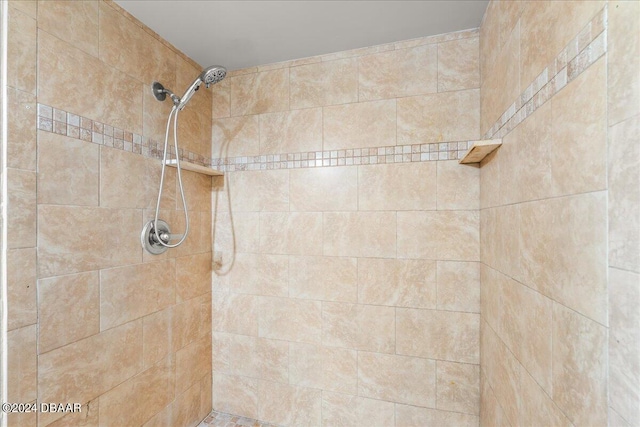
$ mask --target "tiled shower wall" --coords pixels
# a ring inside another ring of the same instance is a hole
[[[221,179],[214,194],[213,381],[213,408],[280,425],[438,425],[477,426],[479,411],[479,168],[459,165],[456,159],[460,142],[479,138],[479,42],[476,30],[236,71],[214,88],[213,157],[230,157],[227,187]]]
[[[640,302],[639,174],[640,52],[640,11],[639,2],[611,1],[491,1],[481,28],[481,132],[488,137],[497,132],[503,137],[503,146],[483,162],[481,170],[481,279],[482,283],[481,356],[481,425],[602,425],[623,426],[640,424],[640,344],[638,309]]]
[[[177,91],[187,86],[202,70],[112,3],[97,1],[12,1],[9,5],[9,92],[10,118],[8,153],[9,201],[8,303],[9,307],[9,402],[81,402],[83,413],[67,415],[46,413],[9,417],[9,425],[194,425],[211,410],[210,338],[211,178],[184,172],[191,221],[191,234],[184,245],[159,257],[143,253],[139,241],[141,227],[153,214],[159,181],[160,162],[135,149],[137,140],[161,140],[170,104],[156,102],[149,89],[154,79]],[[181,147],[210,157],[211,93],[201,90],[181,116]],[[174,171],[169,170],[162,215],[180,233],[184,224]],[[36,130],[36,113],[41,120]]]

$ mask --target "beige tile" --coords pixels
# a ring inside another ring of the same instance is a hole
[[[80,412],[73,413],[69,413],[56,421],[47,425],[53,427],[99,427],[99,397],[84,404],[82,404]]]
[[[452,91],[477,88],[480,88],[479,49],[479,37],[470,38],[441,43],[437,44],[438,92]]]
[[[206,334],[205,336],[189,344],[176,352],[175,361],[175,391],[178,395],[192,386],[192,385],[197,384],[204,375],[210,374],[212,367],[211,363],[212,345],[211,334]]]
[[[216,158],[242,156],[256,156],[260,154],[260,116],[255,115],[253,116],[245,116],[221,118],[212,120],[212,156]]]
[[[395,310],[391,307],[355,304],[322,302],[322,344],[329,346],[334,346],[366,351],[370,351],[382,353],[393,353],[396,339],[396,329]]]
[[[214,251],[220,251],[242,253],[255,253],[259,251],[259,225],[260,214],[257,212],[232,212],[230,215],[227,209],[216,209],[214,199],[213,228],[213,234],[212,238]]]
[[[287,383],[289,380],[289,342],[267,339],[228,334],[228,372],[229,374]]]
[[[169,425],[174,426],[183,426],[194,427],[199,423],[200,401],[200,393],[201,387],[198,382],[176,398],[172,404],[171,415],[171,420]]]
[[[95,57],[98,57],[99,27],[99,14],[102,15],[105,9],[112,10],[107,7],[99,11],[99,1],[85,1],[79,2],[69,1],[53,2],[40,0],[38,3],[38,27],[43,30],[51,34]],[[128,27],[128,31],[132,30]]]
[[[187,203],[187,208],[192,213],[196,211],[211,213],[211,195],[212,181],[211,177],[200,173],[188,171],[183,171],[182,176],[183,186]],[[181,197],[179,195],[179,189],[177,186],[176,191],[176,210],[183,210],[183,205]],[[175,184],[178,185],[177,179]]]
[[[358,275],[357,260],[353,258],[325,257],[297,256],[289,256],[289,296],[294,298],[311,299],[330,301],[354,302],[358,301]]]
[[[96,206],[99,204],[100,183],[100,146],[48,132],[40,131],[38,135],[38,203],[43,204]],[[123,191],[122,187],[117,191]]]
[[[432,261],[412,260],[379,259],[373,258],[367,259],[363,258],[358,260],[358,303],[365,304],[426,308],[436,308],[436,263]]]
[[[480,98],[478,88],[450,93],[444,93],[404,98],[398,100],[397,107],[397,141],[398,145],[409,144],[416,144],[440,142],[474,140],[479,138]]]
[[[523,367],[520,376],[522,397],[519,410],[520,420],[520,425],[561,426],[571,426],[572,424],[547,394],[542,389]]]
[[[436,362],[437,394],[437,400],[436,407],[439,409],[475,415],[479,415],[480,411],[480,367],[475,365],[438,361]]]
[[[141,264],[104,270],[100,271],[100,327],[102,331],[163,309],[175,303],[175,282],[176,268],[173,260],[154,263]]]
[[[131,132],[142,133],[142,98],[143,84],[110,67],[105,67],[100,60],[40,30],[38,34],[38,102],[70,111]],[[110,96],[104,96],[103,87],[111,87]],[[96,80],[102,83],[97,85]]]
[[[631,427],[631,425],[614,410],[611,408],[609,408],[609,424],[610,426],[621,427]]]
[[[472,262],[437,261],[437,308],[440,310],[459,311],[480,313],[480,264]]]
[[[38,319],[37,311],[36,284],[36,248],[30,248],[28,249],[22,249],[8,250],[6,257],[7,291],[7,331],[32,324],[37,323]]]
[[[172,351],[172,337],[173,315],[172,307],[168,307],[163,310],[153,313],[143,318],[143,367],[148,368],[169,355]]]
[[[353,167],[332,167],[330,168],[311,168],[293,169],[289,172],[290,176],[290,210],[295,211],[353,211],[358,209],[358,169]]]
[[[171,427],[173,420],[173,404],[169,404],[161,411],[156,414],[143,425],[145,427]],[[179,397],[176,403],[176,410],[180,410],[179,409],[180,404],[186,403],[184,397],[186,393]],[[195,393],[196,386],[194,386],[193,388]]]
[[[289,347],[289,383],[293,385],[352,394],[357,394],[357,352],[353,350],[309,344],[291,343]]]
[[[203,420],[212,410],[212,374],[208,372],[201,381],[200,400],[200,410],[199,414],[198,419]]]
[[[260,213],[260,252],[272,254],[311,255],[322,255],[322,213],[314,212],[270,213]]]
[[[258,297],[252,295],[212,293],[212,305],[213,331],[226,332],[234,333],[253,336],[258,336],[258,322],[259,304]]]
[[[36,399],[38,390],[37,383],[37,344],[36,340],[37,328],[36,324],[24,327],[7,332],[7,371],[8,375],[7,380],[7,399],[9,402],[22,403],[30,402]]]
[[[62,276],[40,280],[38,284],[39,345],[38,350],[41,354],[98,333],[100,329],[100,289],[98,272],[89,272],[74,275]]]
[[[234,376],[230,376],[214,372],[212,393],[213,399],[213,407],[219,411],[236,415],[257,419],[258,417],[258,384],[259,380],[245,377]]]
[[[212,220],[210,212],[198,212],[189,207],[189,232],[188,236],[182,245],[177,248],[175,254],[177,257],[191,255],[198,253],[209,252],[211,249],[211,228]],[[185,231],[184,222],[184,213],[181,211],[176,211],[176,218],[175,222],[170,223],[172,232],[181,234]],[[201,206],[205,206],[206,194],[200,193],[199,195],[202,202]],[[149,257],[152,261],[156,260],[155,256]]]
[[[321,302],[287,298],[260,297],[258,317],[258,336],[266,338],[298,342],[315,343],[320,343],[322,338],[323,316]]]
[[[327,107],[323,109],[323,150],[332,150],[386,146],[392,146],[396,144],[396,100],[383,100]]]
[[[7,167],[28,170],[36,170],[36,140],[37,136],[36,125],[36,98],[32,94],[8,87],[7,90],[7,98],[8,106],[7,113],[8,117],[7,132]]]
[[[505,427],[510,426],[509,422],[496,398],[494,393],[487,381],[483,372],[481,372],[481,398],[480,425],[485,425]]]
[[[37,18],[37,0],[10,0],[9,3],[11,7],[22,12],[28,16],[35,19]]]
[[[406,427],[416,427],[432,425],[437,426],[443,426],[448,425],[460,427],[474,427],[478,425],[480,419],[476,416],[454,412],[450,412],[433,409],[404,405],[396,404],[395,415],[396,425]],[[489,425],[497,425],[495,424],[486,424]]]
[[[608,89],[608,124],[612,125],[640,113],[640,52],[640,6],[635,2],[627,2],[619,1],[607,11],[608,26],[607,31],[607,67]]]
[[[8,248],[23,248],[36,246],[36,173],[34,172],[15,169],[7,169],[6,174],[8,196],[7,197],[7,244]]]
[[[8,27],[7,31],[10,36],[7,41],[7,86],[32,94],[36,95],[36,75],[37,53],[37,35],[36,20],[16,8],[10,7],[8,17]],[[19,2],[13,2],[12,6],[16,5]]]
[[[524,204],[521,209],[522,222],[520,239],[522,246],[520,253],[525,283],[557,301],[582,313],[595,320],[606,323],[606,202],[604,192],[596,192],[583,195],[552,199]]]
[[[290,153],[308,151],[322,151],[323,127],[322,108],[312,108],[310,109],[295,110],[286,112],[266,114],[260,115],[260,154],[269,154]]]
[[[291,109],[296,109],[349,103],[358,101],[358,67],[356,58],[317,63],[290,68],[290,95]]]
[[[562,195],[606,189],[606,153],[607,149],[606,94],[606,63],[604,58],[594,64],[566,87],[552,99],[552,135],[553,141],[551,159],[553,181],[556,187],[557,194]]]
[[[286,297],[288,294],[288,277],[289,273],[288,258],[286,255],[252,254],[248,253],[236,253],[233,259],[233,263],[228,272],[222,272],[214,279],[214,286],[220,290],[228,289],[235,293],[240,293],[271,296],[279,296]]]
[[[293,386],[274,382],[269,382],[260,380],[258,387],[258,419],[271,423],[282,425],[320,425],[321,421],[322,393],[320,390]]]
[[[174,399],[174,372],[175,364],[172,359],[167,358],[114,388],[100,397],[99,420],[104,425],[141,425],[169,404]]]
[[[466,363],[479,363],[479,314],[428,310],[423,310],[399,308],[396,311],[396,352],[400,354]]]
[[[436,399],[436,362],[432,360],[394,355],[385,355],[374,353],[358,352],[358,396],[421,406],[434,407]]]
[[[479,260],[479,213],[475,211],[455,211],[423,212],[414,211],[410,212],[398,212],[398,225],[397,229],[398,249],[398,258],[413,258],[468,261],[474,261]]]
[[[283,68],[283,69],[247,74],[239,76],[229,77],[231,97],[231,116],[257,114],[288,110],[289,106],[289,68]]]
[[[171,347],[174,352],[210,333],[210,325],[212,324],[211,305],[211,299],[209,295],[204,295],[175,305],[172,310]]]
[[[425,45],[412,48],[396,50],[358,57],[358,75],[359,101],[369,100],[395,98],[436,92],[438,76],[438,49],[436,45]]]
[[[175,271],[176,276],[175,289],[175,296],[178,301],[185,300],[204,294],[211,291],[211,264],[212,266],[211,252],[176,258]]]
[[[232,208],[233,212],[240,211],[238,212],[283,211],[289,211],[289,171],[285,170],[272,171],[257,171],[233,173],[229,175],[229,180]]]
[[[87,402],[111,389],[142,370],[142,322],[132,322],[38,356],[38,399],[44,402]],[[61,417],[63,413],[40,413],[40,421],[45,424]]]
[[[358,167],[358,206],[360,210],[436,210],[436,162],[415,162],[417,163],[371,165]]]
[[[483,22],[480,31],[480,43],[481,53],[480,58],[482,66],[482,73],[483,78],[489,75],[492,67],[496,65],[496,55],[501,47],[507,42],[522,12],[525,2],[516,1],[514,2],[494,2],[489,5],[486,12],[486,17]]]
[[[323,425],[333,426],[335,425],[365,427],[374,426],[389,426],[394,425],[394,403],[360,397],[347,394],[324,392],[322,394],[322,417]]]
[[[608,148],[608,211],[609,261],[610,265],[633,271],[640,272],[640,185],[640,172],[637,166],[640,162],[640,147],[637,143],[640,139],[640,116],[618,124],[610,128]]]
[[[396,256],[396,212],[359,212],[355,213],[341,212],[330,212],[323,214],[323,232],[324,254],[335,256],[376,257],[392,258]]]
[[[455,161],[437,161],[437,210],[470,210],[479,209],[480,181],[480,169],[474,165],[462,165]]]
[[[553,307],[554,314],[553,333],[553,399],[568,417],[574,425],[583,425],[591,423],[600,424],[605,424],[607,415],[607,363],[606,338],[607,332],[605,327],[557,303]]]
[[[228,78],[210,87],[212,99],[212,118],[230,117],[230,83]]]
[[[522,230],[524,222],[522,213],[525,205],[521,204],[514,204],[494,209],[495,217],[490,220],[491,224],[486,224],[488,228],[485,241],[490,240],[494,240],[486,244],[493,246],[490,265],[494,266],[498,270],[512,277],[518,278],[521,282],[529,285],[535,289],[540,290],[539,284],[535,283],[530,284],[523,279],[524,275],[522,272],[524,262],[522,254],[524,242],[521,233],[515,233],[510,230]]]
[[[212,332],[212,369],[214,372],[229,373],[231,368],[230,369],[231,360],[230,355],[231,341],[235,338],[244,338],[244,336],[224,333],[222,332]]]

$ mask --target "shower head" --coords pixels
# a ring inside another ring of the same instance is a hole
[[[205,69],[194,81],[181,98],[180,103],[176,106],[179,110],[183,109],[194,94],[198,90],[202,83],[205,83],[207,89],[212,84],[220,82],[226,75],[226,68],[219,66],[212,66]]]

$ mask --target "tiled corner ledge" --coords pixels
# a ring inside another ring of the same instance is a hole
[[[501,139],[568,84],[606,53],[607,49],[607,5],[582,29],[578,35],[565,46],[555,59],[550,62],[537,77],[509,107],[486,133],[483,139]]]

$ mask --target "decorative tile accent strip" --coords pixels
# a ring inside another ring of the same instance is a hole
[[[197,427],[248,427],[246,426],[255,427],[275,427],[274,425],[261,422],[253,419],[220,412],[213,410]]]
[[[569,83],[577,77],[604,54],[607,49],[607,6],[605,6],[558,55],[537,77],[509,107],[485,135],[483,139],[497,139],[502,138]]]

